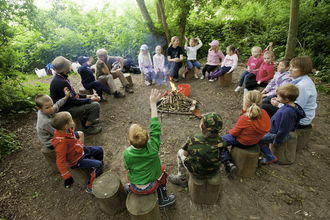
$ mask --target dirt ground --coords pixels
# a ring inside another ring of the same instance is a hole
[[[168,193],[176,196],[176,203],[169,207],[160,209],[162,219],[203,219],[207,220],[220,219],[228,220],[243,219],[284,219],[330,219],[330,177],[329,173],[330,163],[329,134],[330,126],[329,97],[318,93],[316,115],[312,123],[315,125],[308,146],[302,151],[297,153],[295,162],[291,165],[270,164],[258,169],[254,177],[243,179],[237,176],[226,178],[223,166],[221,171],[222,177],[220,197],[215,205],[195,205],[190,199],[188,191],[181,187],[168,183]],[[32,219],[115,219],[122,220],[130,219],[129,213],[125,211],[115,216],[109,216],[100,209],[97,199],[92,195],[86,193],[85,189],[76,184],[68,190],[63,187],[63,180],[60,174],[52,172],[40,150],[42,145],[37,136],[36,129],[37,114],[33,113],[17,119],[5,125],[11,132],[16,130],[23,148],[4,159],[0,164],[1,187],[0,192],[0,218],[9,220]],[[134,94],[128,94],[124,99],[115,99],[111,96],[107,96],[108,102],[101,104],[100,126],[104,129],[100,134],[86,137],[85,145],[101,145],[105,152],[105,164],[104,171],[112,170],[118,173],[123,184],[126,184],[126,173],[122,158],[122,153],[128,145],[126,134],[127,130],[131,123],[139,123],[149,129],[150,117],[149,96],[151,88],[156,88],[163,92],[168,89],[168,85],[146,87],[141,81],[141,75],[132,75],[134,83]],[[221,135],[226,134],[234,126],[240,115],[243,92],[233,92],[238,84],[239,76],[244,70],[244,64],[241,63],[233,74],[233,84],[229,87],[220,87],[217,82],[211,83],[205,80],[181,79],[176,85],[186,83],[190,85],[190,96],[200,101],[198,108],[203,113],[214,111],[221,115],[224,123]],[[195,116],[164,114],[160,118],[162,126],[161,145],[159,153],[162,163],[168,170],[169,174],[177,173],[176,154],[188,136],[200,132],[198,127],[199,121]],[[70,80],[77,90],[81,85],[79,76],[71,76]],[[38,80],[50,84],[51,78]],[[120,85],[118,79],[115,84]]]

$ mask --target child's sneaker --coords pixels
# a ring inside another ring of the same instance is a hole
[[[244,96],[249,90],[245,88],[244,91]]]
[[[185,187],[188,186],[188,182],[187,179],[183,180],[179,178],[179,175],[169,175],[168,178],[169,181],[173,184]]]
[[[202,80],[206,77],[203,75],[199,78]]]
[[[90,194],[93,194],[92,189],[88,187],[87,187],[85,191]]]
[[[163,83],[166,83],[166,80],[164,78]]]
[[[224,163],[226,174],[226,176],[231,176],[229,175],[235,174],[235,173],[237,169],[237,168],[233,163],[228,160]]]
[[[216,80],[212,79],[209,79],[210,82],[214,82]]]
[[[235,92],[238,92],[243,90],[243,87],[242,86],[238,86],[235,90]]]
[[[150,82],[149,81],[145,81],[145,83],[148,87],[150,84]]]
[[[103,130],[102,129],[101,127],[95,127],[92,125],[90,126],[86,127],[88,128],[83,129],[83,131],[85,135],[85,136],[92,135],[99,133]]]

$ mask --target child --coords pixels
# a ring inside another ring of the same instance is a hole
[[[164,83],[166,83],[166,76],[165,61],[165,57],[162,53],[161,55],[162,49],[162,48],[159,44],[155,49],[156,54],[153,56],[154,70],[158,78],[162,78]],[[160,77],[161,76],[163,77]]]
[[[183,50],[179,45],[179,39],[177,36],[173,36],[169,45],[169,46],[166,51],[166,54],[168,62],[167,69],[168,69],[167,74],[171,77],[173,77],[174,82],[178,82],[178,72],[181,67],[182,67],[183,55]]]
[[[290,59],[282,59],[279,63],[277,68],[278,72],[277,71],[274,77],[271,81],[261,93],[263,98],[262,104],[263,103],[270,103],[270,102],[272,98],[277,96],[276,93],[276,89],[280,87],[280,86],[290,82],[293,80],[290,76],[289,78],[289,73]]]
[[[207,75],[208,74],[216,68],[218,67],[219,63],[219,58],[221,58],[223,62],[223,60],[225,57],[222,52],[219,48],[219,43],[217,40],[213,40],[209,45],[212,47],[208,50],[208,53],[207,62],[202,71],[202,75],[200,79],[204,79],[207,71]]]
[[[240,78],[239,85],[235,90],[235,92],[239,92],[239,91],[243,90],[243,86],[242,86],[245,79],[245,83],[249,82],[249,79],[255,77],[258,70],[263,61],[261,54],[262,53],[262,49],[259,47],[253,47],[251,51],[252,52],[252,56],[249,59],[247,63],[247,70],[242,74]]]
[[[196,40],[195,38],[191,38],[189,42],[190,46],[189,48],[187,45],[187,41],[188,41],[187,37],[184,37],[186,41],[185,44],[184,48],[187,52],[187,63],[188,67],[186,68],[182,74],[182,78],[185,78],[185,73],[187,72],[195,66],[196,66],[196,69],[194,75],[195,78],[198,79],[198,75],[197,74],[201,66],[199,62],[196,60],[197,54],[197,50],[203,46],[201,45],[203,45],[201,41],[197,36]],[[198,40],[199,44],[196,46]]]
[[[107,100],[103,99],[103,92],[110,94],[111,94],[110,89],[105,85],[99,81],[96,81],[94,76],[93,72],[89,66],[92,65],[92,64],[94,60],[92,57],[88,57],[80,56],[79,58],[78,56],[78,61],[81,66],[78,68],[78,72],[81,76],[82,84],[83,85],[85,89],[89,89],[92,90],[92,89],[96,90],[96,92],[101,99],[100,102],[104,102]]]
[[[52,116],[51,120],[51,124],[55,129],[54,137],[51,142],[55,149],[56,153],[56,160],[57,166],[61,174],[65,181],[63,186],[66,188],[70,188],[74,181],[69,172],[67,167],[68,165],[71,169],[80,168],[91,168],[91,178],[87,186],[86,192],[92,193],[92,185],[96,177],[102,174],[103,156],[103,150],[101,146],[84,146],[75,136],[71,128],[74,126],[74,123],[71,116],[69,112],[62,111]],[[94,159],[90,158],[94,156]]]
[[[138,57],[139,66],[140,70],[144,72],[145,76],[145,84],[148,86],[152,84],[150,83],[155,83],[155,73],[152,68],[152,62],[150,56],[150,54],[148,50],[148,46],[146,44],[142,44],[140,48],[140,53]]]
[[[230,45],[229,47],[228,45],[226,52],[227,54],[220,68],[214,72],[212,74],[212,72],[206,77],[208,78],[210,82],[214,82],[216,78],[226,73],[228,73],[228,74],[234,71],[237,65],[238,61],[238,52],[236,48],[232,45]]]
[[[223,124],[222,119],[219,114],[213,113],[203,114],[199,126],[201,130],[202,134],[197,134],[190,137],[188,139],[184,146],[179,150],[177,154],[178,170],[178,175],[169,175],[169,181],[174,184],[186,187],[188,184],[186,173],[187,169],[192,174],[193,174],[199,178],[204,179],[208,178],[216,174],[219,170],[221,163],[221,154],[226,146],[226,144],[223,139],[219,136],[219,132],[221,129]]]
[[[58,112],[61,107],[62,107],[69,97],[70,93],[69,89],[65,86],[64,91],[65,97],[59,100],[54,104],[53,103],[52,98],[45,94],[40,94],[35,97],[35,102],[37,106],[38,112],[37,121],[37,125],[36,127],[38,136],[40,140],[44,145],[46,147],[50,149],[54,149],[53,145],[51,144],[51,140],[54,136],[55,128],[54,128],[50,125],[51,115]],[[76,132],[74,132],[76,137],[83,143],[84,141],[84,133],[80,131]]]
[[[263,87],[267,86],[268,82],[273,78],[274,74],[274,64],[273,62],[274,58],[274,54],[272,50],[272,46],[273,44],[271,41],[264,51],[262,55],[263,59],[263,62],[260,67],[258,71],[257,70],[256,80],[250,81],[245,83],[245,88],[244,92],[246,93],[248,90],[252,90],[256,87]]]
[[[236,124],[234,128],[229,131],[230,132],[222,137],[228,146],[233,145],[240,148],[248,148],[252,147],[259,142],[262,137],[269,132],[271,126],[269,117],[266,111],[259,107],[262,101],[261,95],[259,91],[249,91],[244,95],[243,104],[243,110],[242,108],[243,115],[239,119]],[[227,175],[232,174],[237,168],[230,162],[231,158],[227,147],[222,154],[222,161],[224,164]]]
[[[271,121],[271,127],[269,132],[259,141],[258,145],[260,146],[261,150],[266,156],[262,164],[268,164],[277,161],[277,158],[272,153],[268,146],[269,143],[273,143],[275,147],[286,141],[290,138],[290,131],[295,131],[299,124],[300,119],[305,118],[306,116],[304,111],[298,103],[294,103],[299,95],[299,91],[298,87],[290,83],[281,86],[276,90],[278,102],[285,104],[272,116]]]
[[[175,198],[173,195],[167,196],[166,186],[167,178],[167,171],[165,167],[161,165],[160,159],[158,155],[159,148],[161,143],[160,139],[161,131],[161,126],[157,116],[157,111],[156,104],[161,96],[157,89],[152,89],[150,97],[151,115],[150,136],[147,132],[144,127],[138,124],[132,124],[128,131],[128,139],[131,146],[124,151],[123,155],[124,165],[128,172],[128,183],[125,187],[127,192],[131,191],[137,194],[151,194],[157,189],[159,206],[162,207],[167,206],[175,202]]]

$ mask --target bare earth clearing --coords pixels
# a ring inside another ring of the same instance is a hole
[[[215,205],[196,205],[190,201],[189,194],[184,188],[167,183],[168,193],[176,195],[176,202],[173,206],[161,209],[161,219],[226,219],[230,220],[241,219],[329,219],[330,213],[330,177],[329,173],[330,165],[329,133],[330,127],[329,96],[318,94],[316,116],[312,122],[315,126],[310,139],[309,146],[297,154],[295,162],[291,165],[284,165],[272,164],[257,169],[257,173],[253,178],[243,179],[237,176],[227,178],[222,166],[222,184],[219,199]],[[96,198],[92,195],[85,193],[85,189],[76,184],[70,189],[64,189],[62,176],[52,172],[40,151],[42,145],[37,136],[36,129],[36,114],[32,113],[21,118],[16,118],[14,122],[5,125],[10,131],[17,131],[23,148],[1,161],[0,166],[1,187],[0,192],[0,218],[8,219],[115,219],[122,220],[130,219],[129,213],[125,211],[115,216],[109,216],[100,210]],[[141,83],[140,75],[131,75],[135,84],[133,94],[127,94],[126,98],[120,99],[115,99],[111,96],[107,96],[108,102],[101,104],[100,126],[104,129],[101,133],[93,136],[88,136],[85,140],[85,145],[101,145],[105,152],[105,164],[104,171],[111,170],[118,173],[123,184],[126,183],[126,172],[123,164],[122,153],[128,145],[126,134],[131,123],[139,123],[149,129],[150,117],[149,96],[151,88],[156,88],[163,92],[170,87],[165,85],[147,87]],[[234,126],[240,115],[243,94],[234,92],[240,75],[244,70],[244,64],[240,64],[233,75],[233,84],[229,87],[220,87],[217,82],[211,83],[205,80],[182,79],[176,85],[183,83],[190,83],[190,96],[200,101],[198,108],[202,113],[214,111],[222,116],[224,123],[221,135],[225,134]],[[159,153],[162,163],[168,170],[169,174],[177,173],[176,154],[188,136],[199,132],[199,121],[196,117],[184,115],[162,114],[162,132],[161,139],[162,143]],[[80,77],[73,76],[69,78],[77,91],[81,85]],[[38,80],[49,83],[51,78]],[[116,80],[118,86],[120,81]]]

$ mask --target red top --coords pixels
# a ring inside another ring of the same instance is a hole
[[[253,58],[255,57],[251,56],[248,61],[247,63],[247,67],[248,65],[250,70],[254,70],[259,69],[259,68],[263,62],[263,58],[261,55],[259,58],[255,59]],[[252,71],[249,73],[252,73],[256,75],[257,73],[257,71]]]
[[[263,82],[268,84],[270,80],[274,77],[274,63],[272,62],[271,64],[267,64],[264,62],[263,61],[256,75],[256,81],[258,81]],[[262,54],[261,56],[263,60],[263,56],[264,54],[267,50],[265,49]]]
[[[236,137],[239,142],[244,145],[250,146],[251,145],[257,144],[264,135],[268,133],[271,127],[271,124],[269,116],[265,110],[261,109],[262,113],[260,117],[252,122],[246,115],[246,111],[245,113],[242,109],[243,114],[239,119],[233,129],[232,128],[229,132],[232,136]]]
[[[58,130],[55,130],[54,135],[54,137],[51,142],[55,149],[57,158],[56,161],[57,166],[63,178],[66,179],[70,178],[71,176],[66,166],[67,164],[70,168],[71,167],[77,164],[79,160],[84,154],[83,147],[85,146],[76,138],[72,129],[69,129],[67,133],[64,133]]]

